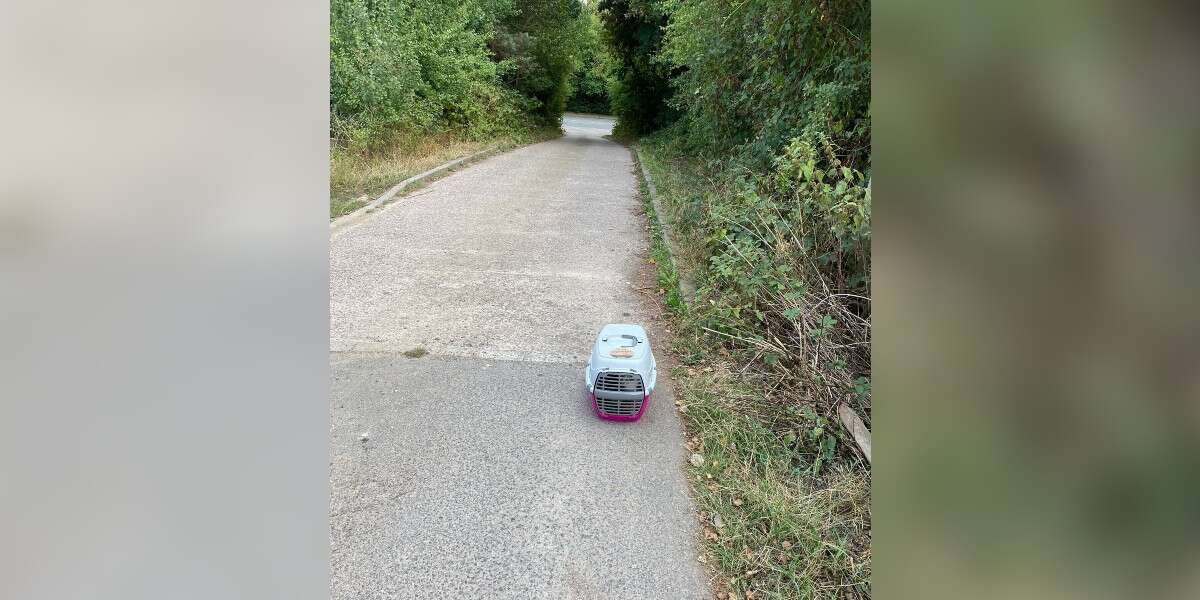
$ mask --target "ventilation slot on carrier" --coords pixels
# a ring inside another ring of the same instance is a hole
[[[624,372],[602,371],[597,376],[595,386],[595,391],[598,392],[606,391],[611,392],[643,392],[644,388],[641,376],[637,374]]]
[[[619,416],[634,416],[642,409],[643,399],[631,400],[613,399],[597,397],[596,401],[599,411],[608,415]]]

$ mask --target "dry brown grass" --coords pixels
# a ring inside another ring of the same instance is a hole
[[[354,151],[338,148],[331,149],[330,160],[330,218],[335,218],[353,211],[381,194],[393,185],[407,178],[446,162],[477,152],[495,142],[462,140],[448,134],[439,134],[419,137],[399,137],[394,142],[374,151]]]
[[[764,399],[757,383],[736,375],[732,365],[712,355],[706,368],[679,368],[675,374],[688,435],[687,448],[704,459],[700,467],[688,466],[693,491],[704,529],[704,541],[710,563],[720,573],[718,587],[731,598],[781,599],[786,598],[869,598],[871,594],[871,522],[869,473],[853,465],[837,463],[815,477],[807,471],[810,456],[801,433],[813,425],[802,415],[788,409],[786,404]]]
[[[449,133],[397,135],[387,142],[377,144],[369,150],[356,150],[333,146],[330,153],[330,219],[335,218],[351,212],[374,199],[398,182],[442,164],[472,154],[493,145],[503,149],[556,137],[562,133],[557,129],[547,128],[514,133],[483,140],[470,140]]]

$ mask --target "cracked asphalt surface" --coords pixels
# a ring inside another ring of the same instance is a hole
[[[654,308],[638,291],[647,242],[629,149],[602,138],[611,130],[611,119],[567,114],[564,137],[501,154],[450,175],[333,234],[330,247],[331,355],[331,594],[333,598],[711,598],[706,576],[698,562],[697,532],[682,468],[685,457],[669,379],[663,368],[647,414],[636,424],[602,422],[592,415],[584,391],[582,371],[591,342],[602,325],[611,322],[651,323]],[[424,358],[406,358],[403,351],[426,348]]]

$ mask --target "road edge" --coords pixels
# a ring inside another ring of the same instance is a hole
[[[363,207],[330,221],[330,231],[334,232],[376,210],[395,199],[401,192],[418,183],[422,183],[458,166],[482,158],[500,149],[501,145],[494,145],[466,156],[447,162],[397,183],[377,198]]]
[[[676,321],[692,308],[689,303],[681,305],[670,302],[670,293],[657,295],[654,291],[664,284],[664,273],[669,269],[677,290],[680,286],[679,272],[674,268],[679,261],[672,247],[668,248],[665,217],[660,214],[661,209],[657,189],[640,153],[639,144],[608,140],[627,147],[634,162],[633,172],[638,191],[639,214],[644,220],[647,247],[638,274],[640,283],[653,285],[650,292],[641,294],[645,310],[653,317],[645,325],[655,345],[659,371],[659,384],[673,401],[673,406],[668,407],[674,421],[678,444],[675,468],[681,475],[692,521],[689,534],[694,560],[688,561],[697,571],[708,593],[707,597],[715,597],[720,590],[716,582],[717,572],[714,568],[714,559],[706,545],[705,532],[709,519],[703,510],[695,488],[688,462],[692,452],[688,445],[689,433],[685,407],[681,411],[683,395],[681,372],[682,364],[675,348],[679,341]],[[655,261],[656,247],[665,250],[665,262],[661,254]]]
[[[657,190],[642,155],[641,145],[634,145],[634,152],[640,172],[648,190],[654,214],[650,216],[659,226],[671,263],[671,268],[677,276],[680,296],[684,303],[689,306],[693,303],[696,293],[696,287],[694,283],[684,272],[679,269],[679,262],[676,258],[679,254],[674,242],[674,233],[668,220],[664,215]]]

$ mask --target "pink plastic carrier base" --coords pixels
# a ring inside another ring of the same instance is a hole
[[[639,411],[633,415],[614,415],[603,412],[600,410],[594,393],[589,393],[589,398],[594,414],[599,418],[603,420],[626,422],[631,422],[638,421],[647,409],[648,405],[649,393],[644,397]]]

